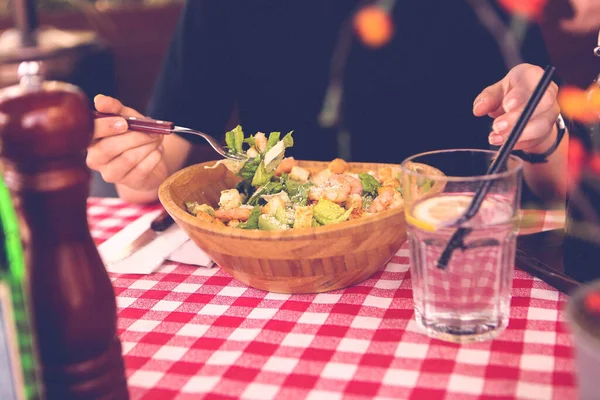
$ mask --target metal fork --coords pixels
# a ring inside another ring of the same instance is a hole
[[[129,129],[146,133],[154,133],[167,135],[173,133],[180,133],[193,134],[204,138],[217,153],[226,158],[236,161],[242,161],[247,159],[246,156],[239,154],[234,154],[227,152],[215,138],[209,135],[199,131],[184,127],[177,126],[173,123],[168,121],[156,120],[149,118],[128,117],[117,114],[103,113],[93,111],[94,118],[96,119],[108,117],[119,117],[124,118],[127,122]]]

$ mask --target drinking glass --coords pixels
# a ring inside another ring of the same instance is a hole
[[[497,152],[471,149],[455,149],[416,154],[402,162],[402,193],[404,197],[410,254],[412,286],[416,322],[432,337],[453,342],[466,343],[487,340],[497,337],[508,325],[510,306],[523,169],[522,160],[512,155],[501,173],[485,175]],[[468,233],[460,246],[453,251],[445,268],[438,267],[438,261],[458,227],[468,228]],[[486,184],[489,189],[474,217],[458,226],[454,224],[466,211],[477,189]]]

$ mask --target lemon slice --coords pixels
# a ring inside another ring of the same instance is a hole
[[[416,204],[413,208],[411,213],[407,213],[406,218],[407,222],[416,227],[428,231],[433,232],[442,225],[457,220],[466,210],[472,201],[472,197],[467,195],[443,195],[426,199]],[[486,200],[482,204],[481,208],[493,207],[490,201]]]
[[[416,227],[429,232],[433,232],[436,230],[436,226],[428,222],[420,220],[407,213],[406,214],[406,222]]]

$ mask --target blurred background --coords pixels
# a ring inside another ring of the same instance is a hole
[[[96,1],[74,0],[37,0],[40,25],[47,30],[41,40],[58,41],[65,39],[61,34],[48,28],[54,28],[77,36],[76,40],[89,41],[91,45],[80,53],[78,60],[63,60],[47,66],[49,76],[59,76],[63,79],[80,85],[90,97],[98,93],[117,96],[130,106],[141,110],[145,108],[162,60],[181,10],[184,0],[102,0]],[[4,50],[14,43],[13,34],[10,30],[14,25],[9,0],[0,0],[0,48]],[[0,75],[0,86],[16,83],[16,66],[3,66]],[[82,63],[87,68],[78,68]]]
[[[44,29],[41,39],[41,43],[75,42],[81,44],[81,50],[75,54],[54,60],[46,66],[48,77],[73,83],[81,87],[91,99],[98,93],[117,97],[125,104],[139,110],[145,110],[165,52],[185,0],[37,0],[40,26]],[[560,29],[560,21],[574,15],[569,0],[550,0],[540,21],[543,33],[547,41],[553,62],[559,74],[567,83],[585,88],[597,74],[597,61],[591,52],[597,40],[597,31],[579,34],[566,32]],[[6,51],[18,44],[9,0],[0,0],[0,51]],[[0,65],[0,88],[17,82],[17,65]],[[115,194],[112,185],[105,184],[97,173],[93,179],[92,196],[110,196]],[[229,125],[236,122],[233,115]]]
[[[145,110],[166,49],[185,0],[38,0],[37,5],[40,25],[44,30],[40,39],[41,43],[76,42],[82,46],[77,56],[65,56],[46,65],[48,77],[69,82],[81,87],[91,99],[99,93],[119,98],[125,104],[139,110]],[[18,45],[11,7],[11,0],[0,0],[0,52]],[[91,196],[117,196],[113,185],[105,183],[98,173],[94,171],[91,192]],[[17,64],[11,65],[0,65],[0,88],[17,83]]]

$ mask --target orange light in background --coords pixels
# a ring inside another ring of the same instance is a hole
[[[589,111],[597,115],[600,114],[600,86],[595,83],[588,88],[586,93],[589,104]]]
[[[366,6],[356,13],[354,20],[354,27],[358,36],[364,44],[370,47],[377,48],[382,46],[388,43],[392,37],[394,32],[394,27],[390,15],[380,7],[376,6]]]
[[[557,99],[561,109],[561,112],[570,119],[579,120],[584,113],[587,106],[587,100],[584,91],[578,88],[570,86],[565,86],[560,89]]]
[[[584,300],[587,311],[594,314],[600,314],[600,293],[594,292],[592,292],[586,296]]]
[[[566,86],[561,88],[558,95],[558,100],[562,113],[570,119],[583,123],[590,123],[595,122],[598,117],[600,117],[600,88],[596,87],[591,87],[585,91],[575,87],[570,86]]]
[[[600,176],[600,153],[595,153],[590,160],[589,167],[592,173],[598,176]]]
[[[547,3],[547,0],[499,0],[500,5],[509,13],[518,15],[530,20],[539,19]]]

